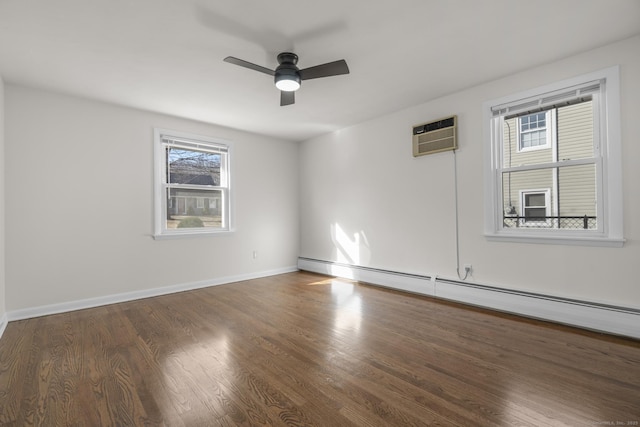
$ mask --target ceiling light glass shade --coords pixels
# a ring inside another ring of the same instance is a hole
[[[294,76],[282,76],[285,77],[275,82],[275,84],[278,89],[284,91],[295,91],[299,89],[300,85],[299,81],[294,78]]]

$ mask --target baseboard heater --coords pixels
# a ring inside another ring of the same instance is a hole
[[[623,307],[546,295],[448,279],[425,275],[421,275],[300,257],[298,261],[298,268],[302,270],[355,280],[384,287],[448,300],[499,311],[598,331],[640,339],[640,309]]]

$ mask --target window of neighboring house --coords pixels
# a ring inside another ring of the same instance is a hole
[[[521,223],[525,226],[542,227],[548,227],[550,224],[549,217],[551,212],[550,207],[550,189],[543,190],[521,190],[520,193],[521,217],[522,217]]]
[[[622,198],[619,84],[618,66],[609,69],[484,103],[486,154],[485,183],[487,198],[485,205],[485,233],[489,239],[525,242],[588,244],[620,246],[624,243],[622,231]]]
[[[155,230],[154,237],[180,236],[198,234],[210,234],[231,231],[230,182],[230,166],[231,146],[229,142],[201,136],[191,135],[179,132],[155,129],[154,135],[155,171]],[[215,210],[204,208],[206,198],[210,207],[216,206]]]
[[[525,115],[518,118],[518,152],[533,150],[545,149],[550,147],[553,136],[551,122],[554,116],[549,109],[548,111]]]

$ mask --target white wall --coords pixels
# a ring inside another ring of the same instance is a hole
[[[267,273],[295,267],[299,249],[297,144],[215,126],[12,85],[6,85],[6,239],[7,255],[6,302],[7,312],[117,294],[238,276]],[[166,240],[152,240],[153,220],[153,127],[228,139],[234,142],[235,233],[228,235]],[[254,250],[258,251],[258,259],[251,257]]]
[[[640,308],[640,282],[636,270],[640,255],[640,193],[637,186],[640,181],[640,147],[636,122],[640,112],[640,36],[497,80],[430,102],[304,142],[300,149],[301,199],[301,257],[340,262],[396,271],[457,279],[456,269],[453,153],[449,152],[416,158],[411,155],[411,130],[413,125],[455,114],[458,118],[459,132],[458,169],[461,263],[472,263],[474,272],[471,282],[628,307]],[[482,102],[605,68],[617,64],[621,66],[624,208],[624,228],[627,241],[623,248],[610,248],[488,242],[483,235],[483,175]],[[424,78],[429,79],[429,70],[424,70]]]
[[[4,140],[5,128],[5,124],[4,120],[5,114],[4,102],[5,94],[5,86],[2,78],[0,75],[0,336],[2,332],[3,320],[6,312],[5,295],[5,219],[5,144]]]

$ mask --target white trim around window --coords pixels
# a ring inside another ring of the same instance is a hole
[[[230,141],[177,131],[154,128],[154,239],[160,239],[225,234],[233,231],[232,157],[233,146]],[[172,153],[182,153],[182,162],[181,169],[177,169],[177,162],[170,160]],[[196,220],[195,224],[187,221],[180,225],[181,219]],[[210,159],[204,162],[193,158]],[[203,202],[206,197],[209,203]]]
[[[488,240],[508,242],[622,247],[624,243],[623,230],[623,214],[620,95],[619,65],[609,68],[496,99],[483,103],[484,140],[485,144],[484,157],[485,171],[484,175],[485,199],[484,211],[485,223],[485,235]],[[547,167],[552,168],[562,168],[584,164],[595,164],[597,179],[596,187],[598,225],[597,230],[571,230],[552,228],[515,227],[511,228],[504,227],[502,173]],[[502,125],[505,117],[512,117],[551,109],[568,102],[578,102],[586,97],[594,100],[594,157],[583,159],[554,159],[550,164],[505,168],[502,159]]]

